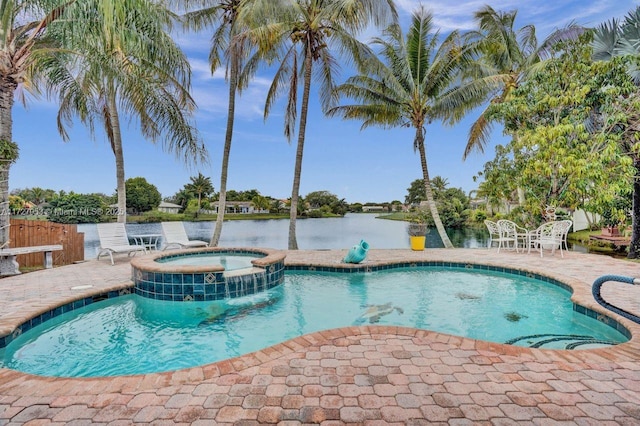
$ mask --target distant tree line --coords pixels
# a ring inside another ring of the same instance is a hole
[[[93,223],[112,220],[118,213],[116,194],[93,193],[85,194],[35,187],[11,190],[10,209],[14,215],[48,216],[49,220],[61,223]],[[384,211],[390,213],[418,207],[425,197],[421,182],[418,178],[408,187],[404,205],[399,199],[388,202],[350,203],[327,190],[313,191],[304,196],[299,197],[298,216],[312,218],[332,216],[342,216],[350,212],[358,213],[363,212],[365,206],[382,207]],[[199,173],[172,196],[164,198],[165,201],[182,206],[180,212],[194,217],[211,210],[219,195],[215,190],[209,178]],[[469,199],[461,189],[447,188],[447,180],[436,176],[431,182],[446,227],[461,227],[468,217]],[[156,210],[162,201],[162,197],[156,186],[148,182],[142,177],[126,179],[126,206],[129,213],[139,215]],[[261,194],[256,188],[242,191],[227,190],[227,205],[237,202],[250,202],[256,210],[277,214],[289,213],[290,200],[283,200]]]

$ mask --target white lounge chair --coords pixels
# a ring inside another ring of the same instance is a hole
[[[187,235],[182,222],[175,221],[177,222],[161,222],[164,244],[163,250],[170,248],[184,248],[207,247],[209,243],[199,240],[190,240]]]
[[[109,255],[112,266],[114,263],[112,254],[125,253],[129,256],[134,255],[138,252],[146,253],[146,249],[144,246],[135,244],[130,244],[126,233],[125,224],[123,223],[97,223],[97,229],[100,242],[100,247],[98,252],[97,259],[99,260],[102,255],[107,254]]]

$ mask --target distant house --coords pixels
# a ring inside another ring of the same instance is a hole
[[[378,205],[363,205],[362,207],[362,211],[365,212],[386,212],[388,211],[387,207]]]
[[[269,210],[256,210],[253,205],[251,201],[227,201],[225,207],[225,213],[242,213],[246,214],[261,213],[269,213]],[[218,214],[219,202],[215,201],[212,205],[213,209],[212,213]]]
[[[162,201],[158,207],[158,209],[160,212],[177,214],[183,206],[164,201]]]

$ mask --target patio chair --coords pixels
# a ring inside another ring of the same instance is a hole
[[[190,240],[186,233],[183,222],[161,222],[164,244],[163,250],[167,250],[169,248],[187,248],[206,247],[209,245],[207,242],[199,240]]]
[[[564,220],[561,222],[565,222],[564,228],[563,241],[564,248],[567,252],[568,250],[568,245],[567,240],[568,234],[573,224],[574,223],[570,220]]]
[[[501,225],[501,221],[495,222],[488,220],[483,221],[487,227],[489,231],[490,237],[488,245],[488,249],[492,247],[494,243],[498,243],[498,254],[501,248],[517,248],[517,239],[515,239],[510,236],[504,234]]]
[[[129,256],[134,255],[138,252],[146,253],[146,247],[136,244],[130,244],[124,223],[100,223],[96,225],[100,243],[97,257],[98,261],[102,255],[108,254],[112,265],[114,265],[113,254],[125,253]]]
[[[528,244],[529,232],[528,230],[518,225],[514,222],[506,219],[502,219],[497,222],[502,234],[502,237],[507,240],[504,240],[510,244],[509,248],[515,248],[516,252],[518,252],[520,247],[522,247],[524,251]]]
[[[529,253],[532,247],[540,252],[541,258],[543,255],[543,250],[551,250],[552,254],[555,254],[555,250],[559,248],[560,249],[561,257],[564,257],[563,252],[564,247],[568,249],[566,240],[568,232],[572,225],[572,220],[563,220],[561,221],[557,221],[547,222],[543,224],[530,234]]]
[[[500,219],[497,223],[500,230],[500,237],[505,244],[504,247],[517,252],[520,240],[522,239],[522,235],[526,236],[527,230],[519,226],[515,222],[508,220],[504,219]],[[498,253],[500,253],[500,247],[498,247]]]

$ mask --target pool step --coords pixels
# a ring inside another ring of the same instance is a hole
[[[227,271],[223,272],[224,277],[231,277],[243,275],[254,274],[260,274],[265,273],[265,269],[264,268],[254,267],[247,267],[249,268],[244,268]]]

